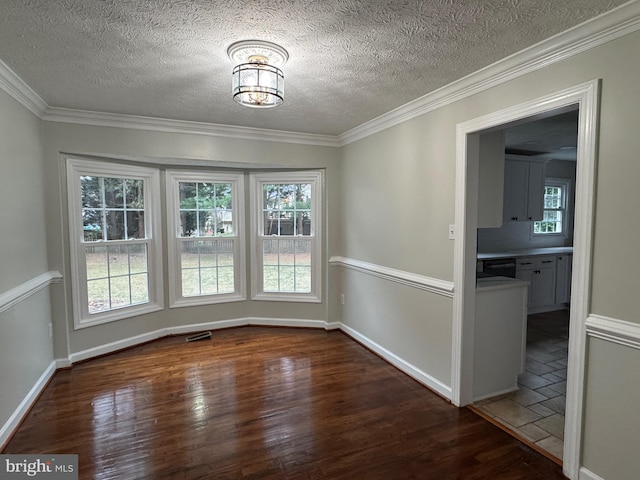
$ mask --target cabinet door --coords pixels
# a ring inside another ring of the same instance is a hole
[[[505,163],[503,219],[506,222],[526,220],[527,212],[528,179],[529,167],[527,162],[507,160]]]
[[[556,291],[556,267],[551,267],[541,268],[534,270],[532,289],[532,306],[537,306],[552,305],[555,303]]]
[[[539,221],[543,219],[544,201],[545,169],[544,163],[532,162],[529,163],[528,188],[527,220],[534,221]]]
[[[559,255],[557,256],[556,291],[556,298],[555,303],[558,304],[569,303],[570,294],[571,272],[571,255]]]

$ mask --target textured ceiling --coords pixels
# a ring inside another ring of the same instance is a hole
[[[622,4],[627,0],[432,0],[420,1],[304,0],[246,1],[232,0],[0,0],[0,58],[51,106],[66,108],[300,132],[336,135],[344,132],[479,69]],[[226,57],[226,49],[234,41],[257,38],[277,43],[287,49],[291,57],[285,67],[285,105],[274,109],[258,110],[235,105],[230,95],[232,62]]]

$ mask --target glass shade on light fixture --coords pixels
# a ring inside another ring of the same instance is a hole
[[[227,52],[229,57],[235,64],[232,75],[232,93],[234,101],[242,105],[251,107],[264,108],[274,107],[282,104],[284,100],[284,75],[280,68],[288,61],[288,52],[283,48],[273,43],[259,40],[245,40],[234,43],[228,47]]]
[[[251,62],[238,65],[233,69],[232,84],[232,92],[234,101],[242,105],[253,107],[274,107],[282,104],[284,100],[284,76],[282,71],[277,67],[263,63],[257,62]]]

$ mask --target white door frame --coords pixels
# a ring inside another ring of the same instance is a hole
[[[594,80],[547,96],[458,124],[456,136],[456,178],[455,211],[456,240],[454,247],[454,285],[452,367],[452,402],[460,407],[473,402],[473,352],[475,305],[475,275],[477,235],[478,145],[479,132],[558,109],[579,107],[575,205],[574,245],[571,306],[563,471],[568,477],[578,479],[580,456],[585,366],[586,332],[585,323],[589,312],[591,264],[597,146],[598,106],[600,80]]]

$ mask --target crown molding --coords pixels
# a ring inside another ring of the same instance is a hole
[[[505,58],[421,97],[339,135],[339,144],[343,146],[384,130],[431,111],[435,110],[519,77],[536,71],[573,56],[636,31],[640,28],[640,1],[633,0],[612,10]]]
[[[490,65],[339,135],[322,135],[207,123],[118,114],[51,107],[12,70],[0,59],[0,88],[37,116],[45,121],[120,128],[126,128],[173,133],[184,133],[242,139],[334,147],[343,146],[493,87],[548,66],[638,30],[640,26],[640,1],[632,0],[625,4]]]
[[[183,133],[249,140],[269,141],[320,146],[339,147],[337,136],[302,133],[247,127],[168,119],[90,111],[79,110],[54,107],[48,107],[42,117],[45,121],[107,127],[124,128],[157,131],[168,133]]]
[[[28,85],[7,65],[0,59],[0,88],[26,108],[32,113],[42,119],[45,111],[49,108],[45,101]]]

